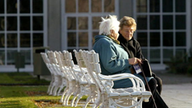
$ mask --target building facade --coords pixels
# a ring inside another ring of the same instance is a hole
[[[33,71],[33,58],[34,48],[41,47],[49,47],[50,50],[57,51],[67,50],[71,51],[74,49],[91,49],[94,42],[94,36],[98,34],[98,27],[102,17],[109,15],[117,15],[119,19],[125,16],[130,16],[136,19],[137,25],[137,29],[134,35],[135,38],[140,42],[144,56],[150,61],[153,69],[157,69],[161,70],[166,68],[165,64],[170,61],[170,58],[176,55],[181,55],[190,54],[191,50],[191,27],[192,23],[191,16],[192,3],[191,0],[0,0],[0,68],[0,72],[7,71],[16,71],[15,64],[15,53],[19,52],[25,56],[25,68],[21,69],[21,71]]]

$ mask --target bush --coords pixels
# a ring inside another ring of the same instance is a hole
[[[177,55],[171,58],[170,62],[166,63],[166,64],[168,67],[168,71],[172,73],[182,74],[180,73],[185,74],[191,74],[192,76],[192,57],[188,57],[188,55],[186,54],[182,56]]]

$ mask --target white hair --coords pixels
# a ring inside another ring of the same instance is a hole
[[[102,20],[100,23],[99,30],[99,34],[102,35],[100,34],[109,35],[111,34],[111,30],[114,30],[117,34],[119,30],[119,26],[120,22],[118,21],[116,16],[114,14],[113,16],[109,15],[109,18],[106,18],[106,19],[102,17],[101,16]]]

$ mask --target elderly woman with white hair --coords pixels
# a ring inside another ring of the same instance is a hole
[[[101,23],[100,21],[99,31],[99,35],[95,36],[95,42],[93,48],[93,50],[99,54],[100,59],[101,71],[102,71],[101,74],[108,75],[110,75],[120,73],[131,73],[130,68],[130,66],[139,63],[141,63],[141,60],[137,58],[129,58],[128,54],[127,53],[120,44],[121,43],[117,40],[119,35],[118,33],[119,29],[119,26],[120,22],[118,21],[116,16],[113,16],[109,15],[109,18],[105,19],[103,17]],[[128,79],[122,79],[124,80],[114,81],[114,85],[113,88],[122,88],[131,87],[132,85],[131,81]],[[145,84],[144,77],[138,74],[134,74],[137,76],[142,79]],[[147,77],[147,81],[148,81],[154,77]]]

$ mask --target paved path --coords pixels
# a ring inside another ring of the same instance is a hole
[[[170,108],[192,108],[192,77],[190,76],[178,74],[173,74],[165,72],[157,72],[156,74],[162,79],[163,83],[162,97],[169,107]]]
[[[187,83],[185,84],[166,84],[163,86],[162,97],[165,101],[169,107],[170,108],[192,108],[192,83]]]

